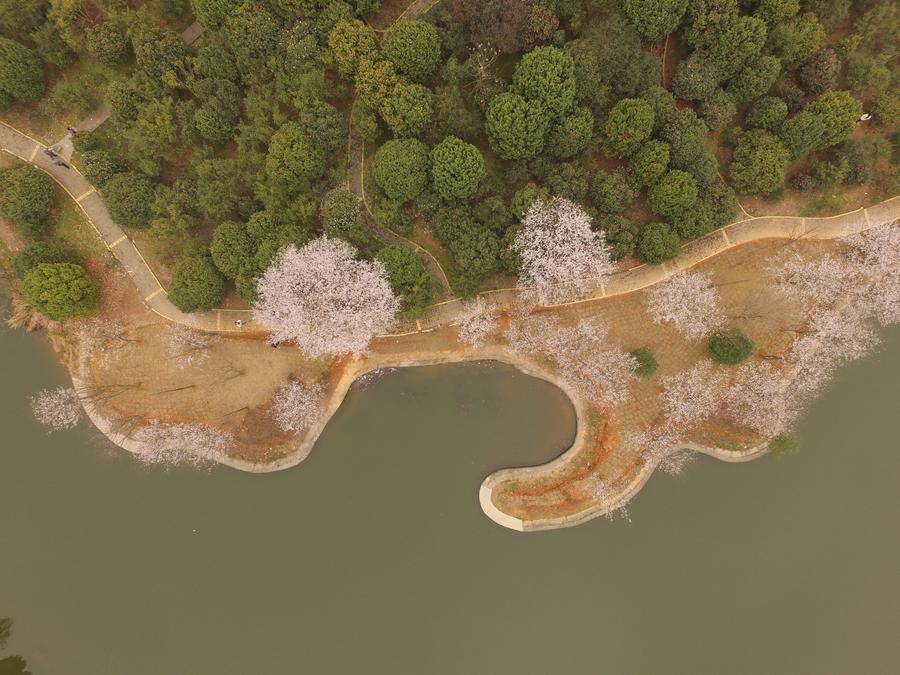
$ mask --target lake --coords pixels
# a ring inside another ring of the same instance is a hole
[[[203,471],[143,467],[88,428],[48,435],[31,419],[26,396],[66,379],[42,337],[0,328],[0,358],[3,441],[0,456],[0,615],[13,618],[13,633],[4,655],[21,654],[33,675],[343,674],[762,673],[892,673],[900,662],[900,444],[894,424],[900,412],[900,331],[893,329],[880,353],[847,369],[807,416],[799,429],[800,453],[735,466],[700,457],[681,477],[654,476],[629,507],[630,521],[599,519],[573,529],[524,534],[502,529],[481,514],[476,495],[483,476],[500,467],[544,462],[568,447],[574,432],[574,411],[560,390],[506,366],[479,364],[388,371],[352,391],[305,463],[278,474],[250,475],[223,468]]]

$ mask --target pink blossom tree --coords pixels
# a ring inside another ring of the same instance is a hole
[[[673,431],[693,427],[705,421],[718,411],[725,378],[708,360],[702,360],[689,369],[663,379],[664,390],[662,394],[663,410],[668,428]]]
[[[788,373],[769,362],[750,362],[742,365],[737,371],[735,380],[727,390],[724,401],[724,409],[733,421],[765,437],[771,437],[788,431],[799,415],[800,411],[799,401],[791,395]]]
[[[699,340],[725,324],[725,317],[720,307],[718,293],[712,283],[709,275],[697,272],[679,272],[666,281],[652,287],[647,293],[647,305],[650,313],[656,323],[670,323],[689,340]]]
[[[177,323],[170,330],[166,341],[168,354],[179,368],[200,365],[209,358],[211,346],[222,339],[217,336],[211,335]]]
[[[289,381],[279,387],[273,398],[271,414],[278,427],[283,431],[291,433],[298,433],[310,427],[315,420],[320,414],[325,391],[321,384],[306,384],[296,381]]]
[[[323,236],[300,248],[289,246],[281,251],[257,283],[257,301],[253,309],[254,319],[270,330],[272,342],[292,341],[309,356],[356,354],[364,352],[373,336],[389,331],[394,322],[400,303],[391,288],[384,265],[378,261],[357,260],[355,248],[342,241]]]
[[[521,352],[549,359],[556,364],[559,375],[589,398],[600,403],[613,405],[625,402],[631,397],[628,386],[633,377],[633,371],[637,364],[632,356],[615,346],[607,343],[607,329],[602,320],[596,317],[582,319],[576,325],[567,325],[555,317],[545,314],[522,315],[513,317],[506,335],[511,347]]]
[[[900,323],[900,221],[895,221],[848,238],[848,242],[853,246],[849,257],[869,282],[868,286],[862,293],[861,301],[874,318],[883,326]]]
[[[31,407],[36,420],[43,425],[49,428],[51,432],[75,427],[81,419],[84,411],[79,396],[73,387],[59,387],[43,390],[31,398]]]
[[[579,206],[565,198],[555,197],[548,201],[536,200],[525,215],[522,228],[514,239],[513,249],[521,258],[520,284],[528,290],[534,292],[538,301],[544,304],[558,302],[578,296],[586,286],[597,284],[614,269],[614,264],[603,231],[593,231],[590,216]]]
[[[198,466],[210,463],[230,450],[236,443],[233,435],[202,424],[176,423],[163,423],[156,420],[138,429],[133,434],[131,438],[139,444],[135,450],[138,458],[146,463],[176,465],[182,464]]]
[[[855,267],[849,263],[846,257],[838,254],[832,254],[813,259],[806,259],[795,253],[789,253],[768,268],[775,279],[775,287],[783,296],[796,300],[818,304],[832,304],[847,293],[851,285],[855,283]]]
[[[496,327],[498,317],[494,309],[475,303],[467,303],[460,312],[457,322],[457,333],[460,340],[473,347],[478,347],[482,345],[487,337]]]

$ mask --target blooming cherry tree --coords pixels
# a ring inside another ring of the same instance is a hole
[[[457,333],[460,340],[473,347],[481,346],[489,334],[495,329],[497,322],[497,315],[493,308],[479,306],[475,303],[468,303],[460,312],[458,320],[458,329]]]
[[[719,295],[714,287],[708,274],[696,272],[679,272],[663,283],[653,286],[647,293],[647,305],[655,323],[671,323],[686,337],[691,340],[699,340],[725,324],[725,317],[719,305]]]
[[[717,412],[724,380],[722,374],[708,361],[702,360],[689,369],[663,379],[664,390],[662,396],[663,406],[667,426],[672,430],[690,427],[702,423]]]
[[[84,411],[78,395],[73,387],[60,387],[42,390],[31,399],[31,405],[33,413],[37,421],[52,431],[62,430],[74,427],[79,423]]]
[[[769,272],[775,277],[775,288],[787,298],[818,304],[832,304],[848,292],[848,287],[854,282],[855,272],[854,266],[850,264],[845,256],[834,254],[810,260],[806,259],[795,253],[790,253],[769,268]]]
[[[300,248],[289,246],[280,252],[258,282],[254,318],[271,331],[271,342],[292,341],[309,356],[355,354],[364,352],[373,336],[390,330],[399,307],[399,301],[392,291],[384,265],[378,261],[356,260],[356,250],[345,242],[323,236]]]
[[[521,259],[520,283],[536,293],[538,301],[544,303],[559,302],[577,295],[588,281],[596,282],[610,273],[614,267],[604,232],[592,230],[590,216],[579,206],[567,199],[556,197],[548,201],[537,199],[526,213],[521,231],[514,238],[513,249]]]
[[[143,461],[152,464],[167,464],[172,465],[183,464],[199,466],[213,461],[233,447],[236,439],[230,434],[205,425],[184,423],[172,424],[153,421],[137,430],[131,437],[140,444],[135,454]]]
[[[320,413],[324,394],[324,387],[320,384],[307,385],[296,381],[290,381],[280,386],[273,398],[271,414],[276,423],[283,432],[298,433],[308,428]]]
[[[210,356],[210,347],[221,339],[216,336],[210,335],[180,324],[172,327],[167,338],[167,352],[179,368],[203,364]]]
[[[737,371],[735,382],[727,390],[724,401],[724,409],[735,422],[750,429],[763,436],[770,437],[787,431],[797,418],[800,412],[799,402],[791,394],[789,388],[790,382],[783,369],[778,368],[769,362],[749,362],[741,366]]]

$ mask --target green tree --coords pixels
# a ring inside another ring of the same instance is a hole
[[[720,77],[718,67],[708,58],[701,53],[696,52],[679,63],[672,81],[672,90],[677,98],[689,100],[700,100],[708,98],[716,90]]]
[[[328,44],[340,73],[346,77],[354,77],[362,60],[373,57],[377,53],[378,49],[374,31],[361,21],[341,19],[334,27],[328,35]]]
[[[676,216],[685,212],[693,206],[698,196],[698,188],[696,180],[687,172],[678,169],[667,172],[648,192],[648,203],[653,212],[665,216]]]
[[[654,121],[653,132],[658,133],[675,118],[677,112],[674,96],[667,90],[660,86],[651,86],[641,93],[640,98],[648,103],[654,111]]]
[[[81,170],[86,179],[95,187],[102,188],[112,176],[125,170],[120,163],[116,160],[106,150],[91,150],[81,154]]]
[[[768,35],[767,49],[781,60],[788,67],[795,66],[802,62],[819,49],[825,37],[825,29],[814,14],[807,12],[788,21],[780,23],[772,28]]]
[[[110,66],[115,66],[124,61],[128,53],[128,45],[127,30],[124,25],[114,21],[107,21],[88,28],[86,35],[86,45],[89,52],[95,56],[100,63]]]
[[[270,78],[271,74],[266,62],[275,51],[278,43],[280,28],[278,20],[261,4],[250,1],[242,3],[226,17],[225,24],[225,34],[235,58],[235,63],[245,82],[263,82]]]
[[[433,229],[438,239],[449,249],[456,267],[451,270],[451,282],[455,290],[463,297],[471,296],[477,291],[482,280],[488,275],[496,271],[499,265],[500,245],[499,239],[493,231],[478,224],[467,210],[457,208],[453,209],[443,209],[437,213],[433,222]]]
[[[725,90],[739,102],[745,102],[766,94],[775,82],[781,70],[781,63],[777,57],[762,55],[749,60],[728,83]]]
[[[389,198],[404,202],[414,198],[421,193],[427,183],[429,158],[427,148],[422,142],[415,139],[393,139],[380,146],[374,157],[373,172],[375,179],[379,186]]]
[[[431,169],[434,188],[444,199],[450,200],[467,198],[476,192],[485,172],[484,160],[478,148],[454,136],[449,136],[431,150]]]
[[[45,229],[45,220],[53,206],[54,198],[53,184],[50,178],[40,170],[30,165],[22,164],[0,171],[0,215],[15,224],[28,236],[35,236]]]
[[[383,45],[384,54],[395,66],[398,71],[415,82],[424,83],[431,79],[440,61],[441,51],[441,43],[437,28],[433,24],[419,20],[395,22],[384,38]]]
[[[797,71],[797,80],[806,93],[814,96],[834,88],[840,72],[841,64],[836,52],[832,49],[822,49],[808,58]]]
[[[287,189],[301,189],[322,176],[325,168],[325,155],[323,149],[308,138],[301,125],[295,122],[286,122],[272,135],[265,161],[266,175],[279,187]]]
[[[631,254],[634,250],[637,239],[638,229],[636,224],[623,216],[619,215],[602,215],[595,220],[595,229],[605,232],[607,242],[611,248],[611,255],[614,260],[620,260]]]
[[[645,225],[639,235],[635,253],[639,261],[648,264],[658,264],[674,258],[679,252],[681,243],[680,236],[666,223],[650,223]]]
[[[216,267],[226,278],[234,279],[250,267],[252,256],[255,248],[253,242],[244,225],[237,222],[226,221],[218,225],[214,231],[210,246],[210,255]]]
[[[179,309],[185,312],[214,309],[221,303],[225,289],[225,280],[215,265],[207,250],[201,245],[189,246],[175,268],[168,294],[170,301]]]
[[[131,172],[114,174],[106,183],[103,189],[103,196],[113,220],[121,226],[127,228],[144,228],[149,224],[155,192],[154,184],[145,177]]]
[[[711,358],[719,363],[727,365],[736,365],[747,359],[752,353],[754,349],[754,344],[740,329],[729,329],[715,331],[709,339],[708,350]]]
[[[783,187],[785,172],[789,159],[789,152],[779,139],[767,131],[758,129],[753,129],[742,134],[735,148],[730,168],[731,183],[738,192],[747,193],[772,194]]]
[[[45,84],[40,61],[32,50],[18,42],[4,37],[0,37],[0,100],[5,99],[15,101],[33,101],[38,99],[44,91]]]
[[[624,5],[625,13],[642,35],[651,42],[656,42],[677,28],[688,4],[686,0],[625,0]]]
[[[505,91],[493,98],[486,113],[485,127],[491,147],[503,158],[509,160],[531,159],[541,152],[549,123],[545,112],[539,104],[527,101],[520,95]]]
[[[558,119],[571,110],[575,103],[576,84],[574,74],[574,63],[572,58],[567,52],[555,47],[538,47],[524,55],[514,71],[511,91],[523,97],[526,101],[536,102],[551,120]]]
[[[593,137],[594,125],[594,115],[588,107],[577,107],[569,114],[554,123],[549,130],[547,138],[547,145],[549,152],[559,159],[566,159],[576,156],[588,148]]]
[[[598,170],[594,177],[591,187],[591,194],[598,209],[606,213],[619,213],[630,207],[637,198],[640,191],[640,186],[636,178],[626,170],[619,169],[611,173],[603,170]]]
[[[237,208],[239,197],[240,168],[236,160],[230,159],[211,159],[199,163],[196,168],[197,191],[196,198],[196,203],[199,210],[207,219],[214,221],[228,219]]]
[[[23,283],[23,293],[27,302],[51,320],[60,320],[90,314],[96,311],[98,304],[98,288],[96,283],[80,265],[66,262],[58,263],[40,263],[26,274]]]
[[[58,263],[68,263],[75,262],[73,254],[62,246],[43,242],[33,242],[24,247],[15,257],[13,266],[16,275],[21,281],[33,269],[43,263],[53,264]]]
[[[368,239],[368,233],[365,228],[359,199],[354,193],[344,188],[334,188],[324,194],[320,207],[320,216],[323,230],[328,236],[340,238],[360,248],[364,247]]]
[[[240,118],[241,108],[240,91],[234,83],[226,79],[204,79],[196,83],[194,87],[194,93],[202,101],[202,105],[193,112],[193,123],[198,132],[203,138],[219,143],[223,143],[233,138],[237,130],[237,125]]]
[[[756,17],[741,16],[725,22],[723,29],[712,34],[709,46],[710,53],[709,58],[718,71],[719,79],[728,79],[737,73],[747,61],[759,55],[766,41],[767,28],[764,22]]]
[[[629,161],[629,168],[642,184],[651,185],[665,173],[670,157],[670,149],[668,144],[662,141],[650,139],[643,144],[631,157]]]
[[[357,99],[353,105],[351,112],[352,123],[354,127],[365,141],[372,143],[377,140],[379,132],[379,126],[378,119],[373,109],[365,103]]]
[[[401,317],[412,319],[421,315],[425,307],[433,303],[436,296],[432,282],[419,258],[413,250],[405,246],[393,245],[381,249],[375,257],[385,266],[394,293],[400,297],[402,304]]]
[[[701,191],[695,203],[691,209],[678,214],[672,218],[672,226],[683,240],[691,240],[707,234],[731,222],[736,215],[737,205],[734,191],[723,183],[719,182]]]
[[[646,101],[639,99],[622,99],[611,110],[603,127],[605,151],[612,156],[617,157],[628,156],[634,153],[651,134],[653,129],[654,117],[653,109]]]
[[[816,149],[822,149],[833,146],[845,140],[851,135],[862,112],[862,104],[845,91],[833,91],[822,94],[805,109],[820,119],[824,130],[821,141],[816,145]]]
[[[747,113],[746,118],[747,125],[752,128],[760,128],[775,132],[779,130],[787,117],[788,109],[787,105],[782,99],[775,97],[762,97],[753,103]]]
[[[228,15],[240,5],[239,0],[191,0],[190,4],[192,12],[197,21],[206,27],[212,29],[221,27]]]
[[[299,124],[306,136],[316,145],[320,147],[327,156],[344,149],[347,141],[347,124],[344,115],[333,106],[325,101],[317,98],[303,100],[297,106],[297,117],[295,121]]]
[[[395,135],[400,137],[417,136],[424,132],[432,122],[433,110],[433,96],[431,90],[421,85],[401,82],[396,85],[391,93],[385,100],[381,108],[381,113],[388,126]]]
[[[736,106],[733,97],[718,87],[711,95],[703,100],[700,105],[699,110],[701,117],[709,128],[714,131],[722,129],[730,124],[736,113]]]
[[[385,59],[375,58],[364,58],[360,63],[356,73],[356,89],[360,99],[372,107],[380,110],[400,82],[400,78],[391,62]]]

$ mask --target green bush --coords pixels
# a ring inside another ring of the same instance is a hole
[[[503,158],[509,160],[529,159],[539,154],[543,148],[545,135],[549,126],[548,116],[540,104],[528,101],[516,93],[504,92],[496,96],[491,100],[485,116],[485,128],[491,147]]]
[[[155,194],[154,184],[148,179],[135,173],[116,173],[106,183],[103,189],[103,195],[111,216],[116,223],[123,227],[142,228],[148,226],[151,216],[151,208]]]
[[[399,82],[384,100],[380,108],[382,116],[394,135],[400,137],[419,136],[431,125],[433,113],[433,94],[427,87],[417,84]]]
[[[431,150],[431,171],[434,190],[445,199],[449,200],[466,198],[475,193],[484,175],[484,160],[478,148],[454,136],[449,136]]]
[[[620,215],[602,215],[595,220],[595,228],[601,230],[605,233],[606,239],[611,248],[611,255],[614,260],[620,260],[631,254],[634,250],[638,232],[638,228],[635,223]]]
[[[736,146],[730,167],[730,178],[735,190],[744,193],[771,194],[783,187],[786,167],[789,161],[789,151],[780,140],[766,130],[754,129],[742,134]]]
[[[654,112],[650,104],[641,99],[622,99],[611,110],[603,126],[604,138],[604,148],[607,154],[616,157],[628,156],[636,152],[643,142],[649,138],[653,130],[654,124]]]
[[[416,82],[425,83],[432,77],[440,62],[441,44],[437,29],[433,24],[418,20],[409,21],[401,20],[393,25],[384,38],[383,49],[385,56],[394,64],[398,71]]]
[[[28,236],[35,236],[46,228],[45,219],[54,205],[54,193],[52,180],[40,170],[30,165],[22,164],[0,171],[0,215],[15,224]]]
[[[185,312],[212,309],[220,305],[225,289],[225,281],[207,251],[201,247],[189,246],[182,258],[176,265],[168,294],[169,299],[179,309]]]
[[[0,36],[0,94],[5,94],[8,101],[33,101],[38,99],[43,92],[45,85],[41,63],[37,56],[32,50],[18,42]]]
[[[373,165],[373,174],[378,185],[389,198],[404,202],[414,198],[421,193],[427,183],[429,158],[427,148],[422,142],[415,139],[393,139],[382,145],[375,154]]]
[[[689,173],[679,170],[673,170],[666,173],[650,190],[648,194],[648,204],[654,213],[666,216],[678,216],[694,206],[698,196],[698,188],[696,180]]]
[[[637,364],[632,371],[640,377],[646,378],[651,376],[658,370],[658,363],[654,356],[649,348],[643,347],[631,351],[630,355],[636,360]]]
[[[98,188],[102,188],[114,175],[123,171],[122,165],[117,161],[107,152],[103,150],[91,150],[82,153],[81,158],[81,170],[85,178],[93,185]]]
[[[748,111],[746,119],[748,127],[765,129],[770,131],[777,132],[787,117],[788,109],[786,102],[779,98],[775,97],[762,97],[754,102]]]
[[[415,318],[421,314],[425,307],[434,302],[435,294],[432,282],[417,254],[411,249],[404,246],[395,245],[382,248],[375,257],[384,264],[393,290],[401,298],[403,318]]]
[[[578,107],[571,113],[554,123],[547,136],[547,148],[552,155],[560,159],[566,159],[576,156],[588,147],[593,137],[594,121],[594,115],[588,107]]]
[[[663,223],[650,223],[645,225],[640,233],[636,249],[636,256],[641,262],[649,264],[658,264],[674,258],[679,253],[681,242],[679,235],[674,231],[670,225]]]
[[[95,56],[100,63],[110,66],[114,66],[123,61],[127,55],[128,43],[125,27],[109,21],[90,27],[86,33],[87,50]]]
[[[35,242],[29,244],[15,256],[13,268],[18,279],[24,279],[28,272],[44,262],[49,264],[76,262],[71,252],[59,245],[42,242]]]
[[[324,150],[310,139],[301,125],[295,122],[286,122],[271,137],[265,163],[267,175],[275,184],[287,189],[303,188],[323,175],[325,167],[325,157]]]
[[[797,440],[793,435],[787,434],[778,434],[769,441],[768,448],[769,452],[776,455],[785,455],[794,453],[798,450],[799,444]]]
[[[651,185],[659,179],[665,172],[670,159],[669,145],[663,141],[655,140],[648,140],[640,148],[629,160],[629,167],[641,183],[645,185]]]
[[[210,246],[210,255],[217,268],[226,278],[234,279],[250,269],[255,246],[244,224],[235,222],[226,221],[218,225],[214,231]]]
[[[574,62],[571,55],[561,49],[550,46],[538,47],[523,55],[513,74],[511,91],[519,95],[527,101],[537,103],[551,121],[559,119],[572,109],[575,101],[576,85],[574,73]]]
[[[736,365],[747,359],[752,353],[754,349],[754,343],[739,329],[717,330],[710,338],[708,345],[708,351],[712,359],[719,363],[727,365]]]
[[[591,194],[598,209],[603,212],[610,213],[620,213],[632,205],[640,192],[640,187],[635,177],[628,170],[618,169],[611,173],[599,169],[594,177],[591,188]]]
[[[33,307],[52,320],[60,320],[92,313],[96,311],[98,304],[98,286],[79,264],[63,263],[40,263],[26,274],[23,283],[23,293],[27,302]]]

